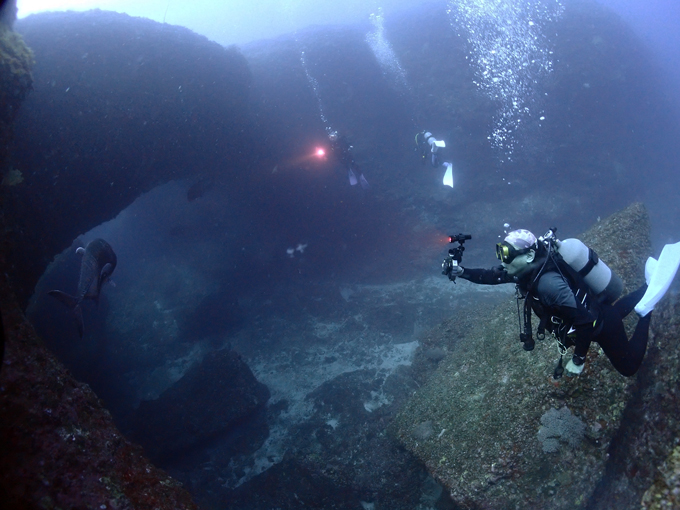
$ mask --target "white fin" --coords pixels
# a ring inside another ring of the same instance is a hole
[[[360,177],[360,182],[363,189],[370,189],[370,185],[369,184],[365,178],[363,174],[361,174]]]
[[[352,186],[356,185],[358,181],[357,180],[356,176],[352,170],[353,169],[349,169],[348,173],[349,179],[349,181]]]
[[[653,273],[654,273],[657,266],[658,261],[652,257],[649,257],[646,262],[645,267],[645,279],[647,284],[649,285]]]
[[[443,164],[447,167],[443,180],[443,184],[452,188],[454,187],[453,177],[452,172],[452,163],[447,162]]]
[[[639,303],[635,306],[635,310],[640,316],[644,316],[653,310],[655,306],[665,294],[670,286],[680,266],[680,242],[666,245],[663,249],[659,258],[652,271],[647,290]]]

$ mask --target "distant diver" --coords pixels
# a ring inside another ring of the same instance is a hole
[[[369,189],[370,185],[360,170],[352,155],[353,146],[350,144],[345,136],[341,136],[334,130],[329,132],[328,136],[330,143],[330,149],[335,159],[347,169],[348,173],[348,177],[351,187],[360,182],[362,189]]]
[[[652,310],[667,290],[680,265],[680,243],[665,246],[658,261],[650,257],[645,266],[646,283],[631,293],[619,299],[623,289],[622,282],[591,249],[577,239],[558,240],[553,229],[538,239],[529,230],[516,230],[509,233],[496,247],[496,253],[502,264],[492,269],[471,269],[460,266],[462,242],[470,236],[449,238],[461,242],[461,247],[452,250],[442,266],[443,272],[453,281],[459,277],[475,283],[493,285],[507,283],[516,283],[518,301],[524,299],[524,319],[519,338],[528,352],[534,348],[531,323],[532,310],[540,319],[536,337],[543,340],[546,331],[554,335],[561,355],[554,373],[556,379],[563,374],[562,357],[570,347],[574,347],[573,356],[564,368],[571,374],[581,374],[591,342],[597,342],[618,372],[627,377],[634,375],[642,363],[646,350]],[[629,341],[622,320],[635,309],[639,317],[634,333]]]
[[[420,152],[421,159],[424,165],[426,160],[430,162],[431,166],[436,168],[442,166],[446,167],[443,179],[443,184],[452,188],[454,187],[453,176],[453,164],[450,162],[440,162],[439,153],[439,148],[445,148],[447,144],[442,140],[438,140],[428,131],[424,130],[420,132],[415,135],[416,151]]]
[[[117,257],[110,245],[104,239],[96,239],[88,243],[85,248],[79,247],[75,252],[82,255],[79,281],[76,297],[57,290],[48,291],[48,294],[58,299],[73,311],[76,319],[80,338],[83,338],[84,328],[81,305],[84,300],[89,299],[98,302],[102,286],[108,281],[117,264]]]

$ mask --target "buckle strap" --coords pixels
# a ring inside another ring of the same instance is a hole
[[[593,249],[589,247],[588,260],[586,264],[582,269],[577,272],[582,278],[589,274],[593,267],[599,262],[599,258],[597,254]]]

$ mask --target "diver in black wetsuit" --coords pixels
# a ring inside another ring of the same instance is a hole
[[[424,131],[417,133],[415,137],[416,146],[416,150],[420,152],[421,159],[423,163],[427,160],[430,161],[432,167],[437,167],[441,165],[439,158],[438,149],[441,147],[445,147],[445,143],[436,139],[429,131],[424,130]]]
[[[528,230],[517,230],[510,233],[497,247],[497,255],[503,265],[490,269],[469,269],[456,265],[450,266],[449,278],[460,277],[479,284],[489,284],[516,283],[519,294],[525,299],[524,322],[524,331],[520,336],[526,351],[534,348],[530,320],[532,308],[540,320],[537,334],[540,339],[546,330],[555,335],[563,355],[568,347],[574,346],[574,354],[565,367],[571,374],[578,374],[582,372],[589,347],[592,341],[597,342],[618,372],[627,377],[635,374],[642,363],[647,346],[651,312],[640,318],[630,342],[627,337],[622,319],[630,313],[643,296],[647,288],[646,284],[612,304],[606,299],[599,301],[579,275],[556,257],[550,255],[549,250]],[[554,376],[559,377],[562,368],[561,359]]]
[[[426,159],[430,161],[432,167],[436,168],[444,165],[446,169],[443,179],[443,184],[452,188],[454,187],[453,170],[453,162],[441,161],[439,151],[440,148],[446,148],[446,143],[442,140],[438,140],[433,136],[431,132],[425,130],[416,134],[415,138],[416,146],[416,151],[420,152],[421,159],[424,165]]]
[[[353,186],[359,182],[364,190],[370,187],[364,176],[360,171],[358,166],[353,157],[352,152],[353,147],[344,135],[342,136],[338,135],[337,131],[331,131],[328,135],[330,142],[330,146],[331,152],[336,160],[346,168],[348,169],[348,176],[350,184]]]

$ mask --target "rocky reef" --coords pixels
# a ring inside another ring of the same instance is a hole
[[[33,61],[33,54],[23,41],[22,37],[4,23],[0,23],[0,67],[2,79],[0,86],[2,93],[0,99],[2,106],[1,116],[3,124],[3,130],[7,129],[16,116],[19,107],[32,87],[33,80],[31,72]]]
[[[0,9],[0,172],[2,176],[2,185],[12,185],[20,183],[22,179],[21,174],[18,170],[9,168],[7,158],[12,137],[12,124],[19,110],[20,106],[32,88],[33,82],[32,70],[33,60],[33,53],[26,45],[21,36],[12,29],[16,14],[16,0],[4,3]]]
[[[45,347],[7,291],[7,283],[3,277],[0,283],[2,314],[5,336],[5,355],[0,374],[0,504],[3,509],[27,508],[54,509],[62,508],[79,509],[103,508],[120,509],[193,509],[197,508],[181,484],[149,462],[141,448],[125,439],[114,424],[111,416],[102,403],[87,385],[77,381]]]
[[[4,234],[0,253],[0,263],[4,269],[0,278],[0,304],[3,330],[0,338],[0,396],[0,507],[7,509],[107,508],[118,509],[166,508],[191,510],[197,508],[181,484],[150,463],[141,448],[125,439],[114,424],[110,414],[88,385],[77,381],[46,348],[26,319],[7,279],[7,271],[12,273],[12,264],[7,259],[17,246]],[[24,178],[21,172],[8,166],[8,146],[12,138],[12,123],[32,86],[33,53],[12,29],[15,13],[15,1],[3,3],[0,25],[0,167],[3,187],[19,188]],[[0,219],[4,233],[14,228],[13,218],[8,218],[5,202]]]
[[[667,459],[659,468],[658,473],[653,485],[645,493],[642,500],[642,508],[645,510],[661,510],[672,509],[680,507],[680,447],[675,447]]]
[[[596,344],[591,347],[584,372],[578,377],[552,378],[559,352],[550,338],[538,343],[532,352],[524,352],[518,339],[517,312],[514,300],[476,318],[478,325],[454,346],[431,379],[409,400],[390,427],[391,435],[426,464],[432,475],[446,487],[455,503],[466,509],[545,508],[610,508],[614,500],[617,508],[633,508],[653,479],[655,467],[673,444],[673,435],[678,433],[677,414],[671,410],[678,397],[676,374],[679,365],[673,338],[677,338],[677,298],[665,300],[654,315],[646,360],[637,376],[627,379],[619,375]],[[578,238],[590,245],[622,278],[628,291],[640,285],[644,273],[642,263],[650,253],[648,217],[643,206],[636,204],[598,224]],[[440,331],[443,341],[456,331],[448,328]]]

